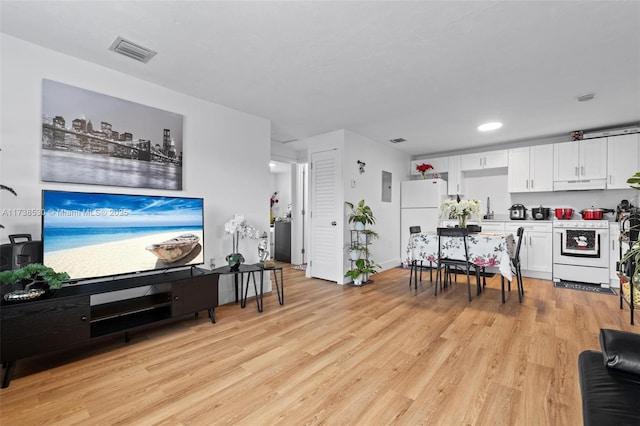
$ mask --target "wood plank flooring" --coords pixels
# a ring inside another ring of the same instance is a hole
[[[0,391],[0,424],[5,425],[315,425],[582,425],[577,365],[578,353],[585,349],[599,349],[598,336],[600,327],[640,332],[640,327],[629,325],[629,310],[619,310],[617,296],[553,288],[551,281],[525,279],[525,300],[519,305],[515,287],[504,305],[500,301],[500,276],[489,278],[486,291],[468,303],[466,283],[461,280],[436,297],[427,276],[416,291],[408,287],[408,270],[396,268],[374,276],[375,283],[357,288],[304,277],[304,272],[285,267],[285,306],[279,306],[275,292],[265,296],[264,312],[259,314],[252,299],[243,310],[235,303],[216,308],[217,324],[211,325],[205,313],[178,322],[132,334],[129,344],[116,337],[88,347],[18,362],[10,387]]]

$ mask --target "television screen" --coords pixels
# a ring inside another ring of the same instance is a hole
[[[43,263],[59,272],[67,272],[73,280],[84,279],[194,265],[203,264],[203,199],[167,196],[152,196],[44,190],[42,194],[43,206],[42,227]]]

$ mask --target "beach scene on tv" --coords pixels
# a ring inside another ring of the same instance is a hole
[[[43,263],[57,271],[67,272],[73,280],[86,279],[199,264],[203,264],[203,200],[199,198],[171,197],[56,191],[43,191]]]

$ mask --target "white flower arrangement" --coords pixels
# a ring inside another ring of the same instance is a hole
[[[240,238],[260,239],[260,232],[254,227],[247,224],[243,215],[238,214],[234,214],[233,218],[225,224],[225,232],[233,237],[233,253],[238,253],[238,243]]]
[[[440,205],[440,220],[453,218],[458,219],[465,219],[472,215],[479,217],[481,210],[481,203],[477,200],[467,200],[465,199],[458,201],[451,199],[447,199]]]

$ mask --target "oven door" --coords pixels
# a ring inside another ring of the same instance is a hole
[[[595,258],[600,258],[600,236],[596,229],[565,229],[562,233],[561,256],[569,256]]]
[[[602,244],[608,244],[608,230],[602,229],[554,229],[554,240],[553,255],[554,263],[570,265],[599,267],[604,268],[609,266],[609,252],[606,248],[602,250]]]

